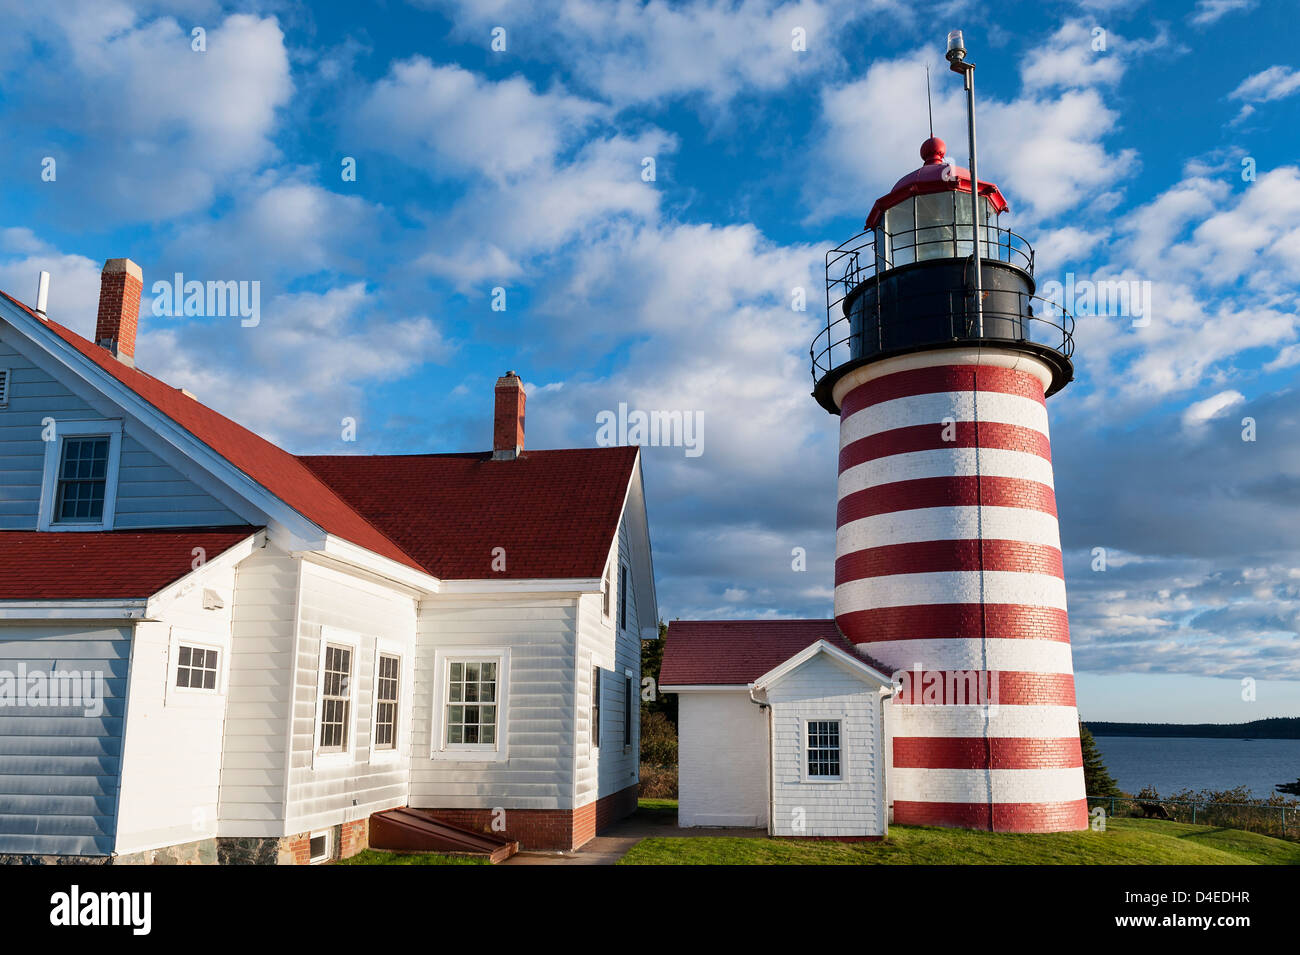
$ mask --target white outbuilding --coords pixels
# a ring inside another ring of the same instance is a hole
[[[890,679],[853,650],[831,620],[674,621],[669,628],[660,677],[660,691],[679,695],[679,824],[684,827],[765,827],[771,835],[834,838],[879,838],[887,833],[885,701],[893,694]]]

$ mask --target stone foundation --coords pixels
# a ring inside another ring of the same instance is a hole
[[[118,865],[213,865],[218,863],[218,840],[213,838],[190,843],[147,850],[141,852],[124,854],[114,857],[111,864]]]
[[[310,860],[310,831],[285,837],[211,838],[189,843],[116,856],[0,855],[0,865],[308,865]],[[331,827],[331,861],[348,858],[368,848],[369,817]]]

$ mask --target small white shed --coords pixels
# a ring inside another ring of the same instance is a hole
[[[661,691],[678,694],[679,774],[679,824],[684,827],[764,827],[775,836],[879,838],[887,832],[885,701],[893,692],[889,678],[858,656],[830,621],[675,621],[669,628],[661,674]]]

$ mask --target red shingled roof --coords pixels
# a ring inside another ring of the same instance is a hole
[[[299,459],[381,531],[412,555],[428,572],[442,579],[527,578],[601,578],[637,460],[637,447],[621,446],[605,448],[527,451],[515,460],[493,460],[491,453],[372,456],[304,456]],[[505,548],[505,572],[492,568],[494,547]]]
[[[659,687],[699,685],[747,685],[816,642],[823,640],[852,654],[884,674],[890,670],[860,653],[840,632],[834,620],[805,619],[801,620],[754,620],[672,621],[668,628],[659,678]]]
[[[110,352],[52,321],[40,317],[6,293],[0,293],[282,501],[330,533],[406,565],[446,579],[601,577],[614,536],[639,450],[635,447],[528,451],[515,460],[493,461],[491,453],[357,456],[294,456],[167,384],[118,360]],[[505,548],[506,571],[493,569],[493,548]]]
[[[0,531],[0,600],[110,599],[147,598],[193,570],[193,548],[202,547],[208,561],[257,532],[258,527],[232,527],[130,531],[76,532]]]
[[[5,292],[0,294],[41,321],[45,326],[169,418],[176,422],[267,490],[329,533],[418,570],[420,565],[362,517],[292,455],[171,386],[135,368],[125,365],[108,351],[51,320],[43,319]]]

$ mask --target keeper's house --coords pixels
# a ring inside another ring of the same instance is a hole
[[[392,456],[294,456],[136,367],[135,341],[143,276],[133,261],[106,262],[94,340],[87,340],[8,296],[0,297],[0,860],[156,862],[325,861],[366,847],[371,814],[403,806],[424,809],[455,826],[501,832],[527,848],[572,849],[635,807],[638,779],[639,639],[656,635],[657,609],[639,454],[633,447],[525,452],[523,386],[513,372],[497,381],[493,451]]]

